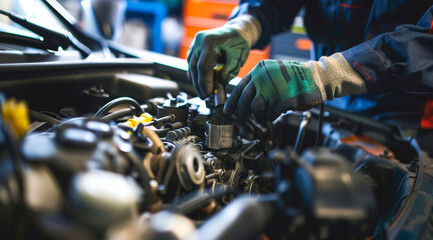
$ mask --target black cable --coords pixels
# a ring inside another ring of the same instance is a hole
[[[135,113],[135,109],[131,108],[125,108],[127,109],[122,109],[108,114],[100,118],[101,121],[108,122],[114,120],[116,120],[120,118],[133,115]]]
[[[112,100],[106,104],[97,111],[93,117],[95,118],[99,118],[105,115],[113,108],[119,105],[124,104],[128,104],[134,107],[135,109],[136,116],[140,116],[143,112],[143,111],[139,103],[135,100],[131,98],[127,97],[121,97]]]
[[[315,143],[314,148],[315,150],[318,146],[321,138],[323,126],[324,107],[326,105],[322,104],[320,107],[320,111],[319,118],[318,126],[317,130]]]
[[[137,111],[133,108],[130,107],[123,109],[112,112],[100,118],[101,121],[108,122],[114,120],[116,120],[120,118],[133,115]],[[143,112],[147,111],[149,109],[149,105],[148,104],[140,105]]]
[[[83,117],[74,117],[76,118],[72,118],[62,122],[61,123],[46,130],[46,132],[51,132],[64,126],[64,125],[73,123],[75,121],[84,121],[88,119],[89,118]]]
[[[60,120],[47,115],[33,110],[29,110],[29,114],[31,119],[38,121],[46,122],[51,124],[53,125],[57,125],[63,122]]]

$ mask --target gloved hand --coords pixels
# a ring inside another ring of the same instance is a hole
[[[200,31],[195,37],[188,51],[187,61],[189,65],[188,74],[196,90],[199,97],[203,99],[209,96],[212,92],[214,88],[214,81],[219,81],[224,87],[230,79],[236,77],[247,58],[252,44],[258,39],[260,31],[259,24],[256,19],[248,15],[236,18],[225,25],[221,27],[204,31]],[[221,71],[215,75],[219,78],[214,80],[214,71],[217,61],[222,61],[223,67]]]
[[[346,95],[367,93],[367,89],[363,79],[347,62],[340,52],[329,57],[323,57],[318,61],[310,61],[306,63],[302,63],[290,61],[270,60],[266,60],[259,62],[256,66],[236,87],[227,101],[224,107],[224,114],[231,114],[236,113],[239,123],[245,123],[250,115],[253,114],[257,121],[262,123],[273,120],[282,113],[291,110],[304,110],[321,104],[326,100],[331,100],[335,97],[341,97]]]

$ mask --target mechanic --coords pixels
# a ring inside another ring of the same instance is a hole
[[[236,113],[240,123],[245,122],[251,114],[260,122],[274,119],[283,112],[290,110],[303,110],[319,105],[325,101],[340,98],[330,102],[329,105],[399,125],[418,138],[423,148],[433,151],[433,106],[433,94],[433,53],[430,49],[433,45],[432,8],[428,10],[416,26],[403,25],[392,31],[397,26],[406,23],[416,23],[415,19],[421,18],[420,10],[424,12],[433,2],[413,1],[409,3],[386,0],[379,0],[344,3],[331,3],[325,0],[305,3],[305,23],[308,33],[314,44],[312,49],[313,57],[319,60],[302,63],[290,61],[268,60],[261,61],[236,87],[224,108],[226,114]],[[204,99],[212,93],[214,80],[225,84],[236,75],[248,56],[250,48],[263,48],[270,40],[270,36],[289,29],[294,17],[302,5],[301,1],[272,0],[255,1],[244,0],[234,11],[230,21],[224,26],[214,29],[198,32],[190,48],[187,59],[189,64],[188,73],[199,96]],[[222,56],[225,62],[218,79],[214,79],[213,69]],[[386,33],[375,38],[379,33]]]

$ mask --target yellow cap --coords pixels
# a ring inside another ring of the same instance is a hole
[[[5,123],[7,123],[16,136],[21,137],[25,135],[27,131],[30,124],[29,114],[28,107],[25,101],[18,101],[14,99],[8,99],[2,106],[2,116]]]

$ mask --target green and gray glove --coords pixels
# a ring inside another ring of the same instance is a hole
[[[245,123],[251,114],[261,123],[273,120],[282,113],[291,110],[304,110],[321,104],[326,100],[331,100],[336,97],[340,97],[348,95],[366,93],[367,89],[363,79],[347,62],[340,52],[328,57],[323,57],[318,61],[310,61],[306,63],[302,63],[290,61],[270,60],[266,60],[259,62],[253,70],[238,84],[225,104],[224,109],[225,114],[232,114],[236,113],[239,123]]]
[[[188,51],[187,61],[189,65],[188,74],[196,90],[199,97],[203,99],[209,96],[212,92],[214,88],[214,81],[219,81],[224,87],[230,79],[236,77],[247,58],[251,47],[258,40],[261,30],[260,25],[256,19],[249,15],[243,15],[230,21],[225,25],[221,27],[204,31],[200,31],[195,37]],[[217,64],[217,61],[222,61],[223,67],[219,74],[214,75],[214,68]],[[216,75],[219,79],[213,79]]]

